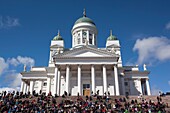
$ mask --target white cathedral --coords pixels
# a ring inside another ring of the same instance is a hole
[[[30,92],[32,95],[33,91],[39,93],[40,90],[47,95],[50,91],[52,95],[56,94],[60,96],[63,95],[65,91],[75,97],[78,93],[83,96],[94,94],[98,92],[99,95],[110,94],[111,96],[126,95],[151,95],[148,75],[150,72],[146,70],[146,65],[144,65],[144,71],[140,71],[137,65],[135,66],[122,66],[121,53],[120,49],[121,47],[119,41],[116,36],[112,36],[112,31],[107,39],[105,48],[97,48],[97,36],[98,32],[95,24],[90,18],[86,17],[85,10],[83,16],[76,21],[71,31],[72,37],[72,48],[68,49],[64,48],[64,41],[59,32],[57,36],[55,36],[51,42],[50,50],[49,55],[49,62],[48,67],[33,67],[28,71],[24,68],[24,72],[21,72],[22,77],[21,88],[20,92],[26,93]]]

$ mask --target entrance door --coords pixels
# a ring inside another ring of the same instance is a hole
[[[86,96],[90,96],[90,84],[83,84],[83,95]]]

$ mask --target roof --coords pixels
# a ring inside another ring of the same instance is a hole
[[[83,17],[79,18],[75,23],[74,25],[80,23],[85,23],[83,22],[88,23],[90,23],[94,25],[95,25],[95,24],[92,19],[88,18],[87,16],[86,18],[86,12],[84,8]]]
[[[83,47],[73,49],[68,51],[66,51],[62,53],[58,54],[53,57],[58,58],[64,58],[69,57],[70,59],[70,57],[74,58],[72,57],[79,58],[77,57],[83,58],[84,55],[85,58],[93,57],[96,58],[98,57],[103,58],[110,58],[108,57],[112,58],[110,57],[114,58],[113,57],[117,58],[121,57],[119,55],[106,51],[108,50],[103,50],[95,48],[88,46],[81,46]],[[91,54],[89,53],[90,51],[91,53]],[[82,56],[80,56],[81,54]]]
[[[116,36],[111,35],[111,36],[108,37],[107,40],[118,40]]]
[[[62,37],[61,35],[60,37],[60,32],[58,30],[58,35],[53,38],[53,40],[63,40]]]
[[[84,16],[80,18],[75,22],[74,26],[76,24],[85,22],[86,23],[90,23],[94,25],[95,25],[95,24],[92,19],[91,19],[87,17]]]
[[[112,35],[112,30],[110,30],[110,36],[106,39],[109,40],[118,40],[116,36]]]

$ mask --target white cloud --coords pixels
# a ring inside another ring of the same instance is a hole
[[[8,87],[14,88],[14,89],[20,86],[21,84],[21,77],[22,77],[20,73],[12,73],[14,72],[10,73],[7,75],[6,74],[5,82],[8,83]]]
[[[125,66],[133,66],[137,64],[132,63],[134,62],[129,61],[125,63]]]
[[[166,24],[166,29],[170,29],[170,22]]]
[[[0,57],[0,75],[2,75],[2,72],[3,74],[6,69],[7,71],[8,65],[2,57]]]
[[[7,61],[8,63],[14,66],[18,66],[19,64],[20,63],[16,60],[18,59],[13,58],[9,58]]]
[[[21,84],[21,79],[22,75],[20,73],[16,73],[12,76],[14,76],[14,78],[10,85],[11,86],[13,86],[15,88],[20,86]]]
[[[14,66],[17,66],[21,64],[29,66],[33,66],[35,62],[34,59],[33,59],[29,57],[25,57],[19,56],[16,58],[9,58],[7,61],[8,63]]]
[[[33,61],[35,60],[29,57],[24,57],[18,56],[17,59],[19,62],[19,63],[30,66],[33,66],[35,62]]]
[[[0,17],[0,29],[4,29],[18,26],[20,25],[19,20],[20,19],[10,17],[10,16],[5,17],[1,16]]]
[[[0,88],[0,93],[2,93],[4,91],[10,92],[18,90],[17,91],[19,90],[17,89],[16,89],[8,87],[4,87]]]
[[[168,81],[169,86],[170,85],[170,81]]]
[[[28,67],[33,66],[34,66],[35,60],[30,57],[25,57],[19,56],[16,58],[8,58],[6,62],[5,59],[1,57],[0,57],[0,79],[2,79],[1,77],[2,77],[1,75],[3,75],[4,79],[3,77],[4,80],[2,81],[6,84],[5,85],[2,83],[3,85],[1,89],[0,87],[0,91],[4,91],[5,90],[10,91],[8,90],[13,91],[15,88],[15,90],[19,90],[20,88],[21,80],[21,76],[19,70],[17,70],[18,67],[17,66],[23,65],[27,65]],[[15,66],[16,67],[11,67],[11,66]]]
[[[153,61],[160,61],[169,60],[170,58],[170,51],[169,53],[170,47],[170,39],[169,39],[165,37],[147,37],[149,38],[139,39],[137,40],[134,46],[133,51],[137,51],[138,53],[138,59],[137,63],[140,64],[146,63],[150,64]]]

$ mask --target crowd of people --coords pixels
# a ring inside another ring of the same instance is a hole
[[[146,99],[142,98],[138,98],[134,100],[131,100],[126,97],[121,98],[117,99],[114,99],[107,95],[102,96],[96,95],[83,97],[78,95],[73,97],[68,95],[63,94],[63,96],[61,97],[55,96],[55,97],[51,95],[51,93],[50,92],[47,96],[44,94],[39,94],[39,95],[35,93],[34,92],[32,96],[29,92],[28,94],[24,94],[21,92],[17,92],[7,93],[6,91],[0,94],[0,113],[166,113],[165,108],[169,106],[168,105],[162,101],[161,97],[159,96],[155,102],[151,100],[147,101]],[[61,99],[59,102],[59,98]]]

